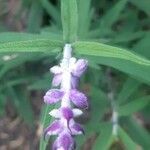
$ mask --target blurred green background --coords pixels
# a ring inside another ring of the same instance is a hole
[[[85,125],[86,136],[77,138],[78,145],[77,149],[88,150],[143,150],[150,150],[150,95],[150,91],[149,84],[143,80],[134,76],[122,72],[124,65],[117,69],[111,67],[111,61],[107,65],[95,65],[94,60],[90,62],[89,69],[81,80],[81,89],[86,92],[89,98],[90,107],[78,121]],[[51,53],[0,53],[0,150],[35,150],[39,149],[40,138],[42,134],[42,124],[40,120],[43,120],[43,114],[45,107],[42,99],[44,92],[51,87],[51,80],[52,76],[49,72],[50,67],[58,63],[61,58],[61,54],[55,55]],[[82,40],[95,41],[119,47],[123,47],[139,54],[148,59],[150,58],[150,0],[77,0],[78,4],[79,25],[78,34],[78,40]],[[10,42],[15,40],[20,41],[24,39],[33,39],[37,37],[47,37],[55,39],[62,39],[62,30],[60,8],[60,0],[0,0],[0,43]],[[112,128],[111,123],[112,110],[114,102],[119,116],[119,136],[114,138],[111,133]],[[16,32],[21,32],[21,34],[16,34]],[[103,62],[106,60],[100,60]]]

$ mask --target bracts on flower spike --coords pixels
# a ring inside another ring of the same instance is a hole
[[[50,69],[54,76],[53,78],[52,85],[55,87],[60,87],[58,88],[51,89],[45,94],[44,98],[44,102],[47,104],[54,104],[58,102],[62,102],[60,108],[56,109],[53,109],[49,114],[53,117],[57,119],[46,128],[44,133],[44,137],[54,135],[58,135],[53,145],[53,150],[74,150],[76,146],[74,139],[74,136],[80,134],[84,134],[84,132],[83,128],[79,124],[75,122],[74,118],[81,115],[83,113],[82,112],[79,108],[84,109],[88,108],[88,106],[87,97],[81,92],[77,90],[79,79],[86,69],[88,64],[87,60],[81,59],[77,60],[76,58],[72,57],[71,56],[72,48],[70,44],[66,44],[64,48],[63,57],[62,61],[61,61],[60,65],[55,66]],[[72,108],[72,104],[73,104],[78,108]]]

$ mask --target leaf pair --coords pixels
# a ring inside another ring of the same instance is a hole
[[[94,63],[107,65],[122,71],[129,74],[133,76],[135,76],[143,80],[144,83],[150,84],[150,77],[149,79],[150,73],[150,61],[145,58],[144,58],[124,49],[107,45],[94,42],[75,42],[73,45],[73,49],[75,53],[82,55],[96,62]],[[27,40],[15,42],[9,42],[1,43],[0,46],[0,51],[3,52],[47,52],[51,51],[51,53],[59,53],[60,51],[63,47],[62,41],[55,40],[51,40],[44,38],[46,39]]]

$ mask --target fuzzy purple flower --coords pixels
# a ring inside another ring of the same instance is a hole
[[[69,97],[70,99],[74,104],[75,105],[80,108],[87,108],[88,106],[87,98],[84,94],[80,92],[75,89],[74,89],[70,91],[70,96]]]
[[[50,90],[45,94],[44,98],[44,102],[48,104],[51,104],[56,103],[63,97],[64,93],[63,91],[57,89],[54,89]]]
[[[84,134],[84,131],[80,124],[76,123],[74,119],[74,118],[79,116],[83,113],[82,112],[79,108],[83,109],[89,108],[88,107],[87,97],[81,92],[77,90],[78,85],[80,76],[84,73],[86,69],[88,64],[87,60],[82,59],[76,60],[76,58],[72,57],[71,58],[71,53],[72,49],[70,44],[66,44],[64,48],[64,55],[62,60],[59,66],[58,65],[51,68],[50,70],[54,75],[52,82],[52,85],[56,87],[56,86],[60,86],[60,89],[52,89],[47,92],[44,97],[44,102],[47,104],[54,104],[58,102],[62,103],[61,104],[60,108],[51,110],[49,114],[53,117],[57,119],[46,128],[44,132],[44,137],[54,135],[58,135],[53,145],[53,150],[74,150],[76,145],[74,139],[74,135]],[[77,108],[72,108],[72,104],[74,104]]]
[[[53,145],[53,150],[71,150],[75,149],[75,143],[73,137],[72,138],[71,133],[70,135],[68,131],[64,131],[60,134],[59,134],[58,138],[56,140]]]
[[[84,73],[87,68],[87,60],[81,59],[79,59],[76,63],[72,71],[72,74],[77,77],[79,77]]]
[[[46,135],[50,135],[48,136],[52,135],[56,135],[62,130],[62,126],[60,122],[61,121],[56,120],[58,121],[55,121],[49,126],[45,129],[44,133],[44,137],[45,139]]]
[[[71,129],[71,131],[73,135],[82,134],[84,134],[84,131],[80,124],[76,123],[75,123],[70,127]]]

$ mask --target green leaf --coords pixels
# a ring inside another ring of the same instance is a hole
[[[135,142],[142,146],[143,150],[148,150],[150,146],[149,139],[150,139],[150,135],[146,129],[144,128],[133,118],[125,117],[127,118],[125,118],[120,122],[122,122],[122,126],[124,126],[125,127],[128,134]]]
[[[52,33],[48,31],[49,32],[39,34],[35,34],[20,32],[22,33],[14,32],[4,32],[0,33],[0,43],[9,42],[15,42],[22,41],[35,40],[44,39],[51,40],[55,39],[57,40],[58,38],[57,39],[55,34],[54,36],[54,33]],[[57,36],[58,37],[58,34]]]
[[[0,43],[0,52],[46,52],[50,51],[54,53],[58,52],[58,48],[60,48],[62,44],[60,41],[45,39],[38,39],[34,40],[34,39],[32,40],[27,40],[23,41],[11,42]]]
[[[94,147],[93,145],[93,150],[101,150],[99,149],[103,150],[107,150],[109,148],[113,141],[112,130],[112,125],[110,123],[106,123],[102,125],[101,125],[100,129],[101,129],[100,135],[98,137],[95,142]]]
[[[127,50],[120,48],[107,45],[101,43],[91,42],[76,42],[73,44],[73,48],[74,48],[76,53],[79,54],[83,55],[90,59],[92,58],[97,63],[106,65],[111,66],[124,72],[134,76],[142,79],[142,81],[148,84],[150,84],[150,77],[149,79],[150,73],[150,61],[145,58],[139,56]]]
[[[90,28],[90,24],[92,19],[92,12],[90,8],[91,8],[91,0],[79,0],[77,1],[78,3],[78,8],[79,14],[78,12],[79,16],[78,18],[79,18],[78,24],[79,26],[79,31],[78,31],[80,39],[81,37],[84,38],[86,36]]]
[[[119,0],[121,1],[117,1],[119,2],[117,3],[110,9],[106,12],[107,13],[103,15],[105,16],[101,16],[103,17],[97,21],[98,26],[99,27],[95,29],[89,34],[91,37],[95,36],[93,37],[101,36],[112,33],[111,26],[118,20],[122,10],[125,8],[127,1],[128,0]]]
[[[127,50],[121,48],[115,47],[100,43],[92,42],[75,42],[77,43],[73,44],[74,47],[76,52],[80,54],[96,56],[111,57],[118,58],[134,62],[135,63],[146,66],[150,66],[150,61],[135,54]]]
[[[119,129],[119,136],[123,143],[126,149],[127,150],[137,150],[137,145],[128,135],[120,126]]]
[[[150,96],[144,96],[146,97],[142,97],[132,101],[126,104],[119,107],[118,111],[120,116],[127,116],[132,114],[133,113],[138,111],[142,109],[149,104],[150,104]]]
[[[139,0],[128,0],[135,5],[140,9],[147,13],[147,15],[149,15],[150,17],[150,1],[148,0],[141,0],[143,1]]]
[[[101,19],[100,22],[101,23],[100,26],[107,27],[111,27],[116,20],[117,22],[117,18],[118,19],[121,12],[125,7],[128,0],[119,0],[121,1],[117,1],[119,2],[117,3],[108,11],[107,12]]]
[[[150,32],[146,32],[148,33],[139,41],[137,41],[139,42],[135,44],[133,48],[135,51],[136,52],[137,52],[142,55],[149,59],[150,59],[150,50],[149,52],[150,46],[150,41],[149,43],[150,36]]]
[[[28,18],[27,27],[27,31],[30,32],[34,33],[35,32],[39,32],[41,24],[42,24],[43,10],[39,1],[33,1],[31,6]]]
[[[58,24],[56,25],[60,25],[61,24],[60,21],[61,23],[60,13],[58,9],[57,10],[56,6],[53,5],[51,1],[45,0],[41,0],[41,3],[43,7],[49,15],[50,16],[51,16],[53,20]]]
[[[118,95],[117,100],[117,102],[121,104],[122,103],[126,101],[136,90],[137,92],[137,90],[141,84],[140,82],[136,80],[131,78],[127,78],[127,79],[123,85],[122,89],[121,90]]]
[[[129,31],[125,30],[122,31],[124,32],[118,32],[120,33],[117,32],[115,36],[115,37],[112,38],[110,42],[113,43],[124,43],[135,40],[139,39],[143,37],[144,37],[145,33],[144,31],[131,32],[129,29]]]
[[[76,41],[77,36],[78,22],[77,6],[77,4],[76,0],[61,0],[61,15],[63,30],[63,36],[65,44],[67,41],[68,43]]]
[[[27,123],[31,126],[33,126],[33,122],[34,118],[33,113],[30,102],[29,103],[29,99],[26,99],[27,97],[24,92],[25,91],[22,91],[19,87],[19,91],[17,88],[16,90],[13,88],[8,86],[7,90],[6,88],[7,93],[10,97],[16,108],[19,114],[24,120]]]

